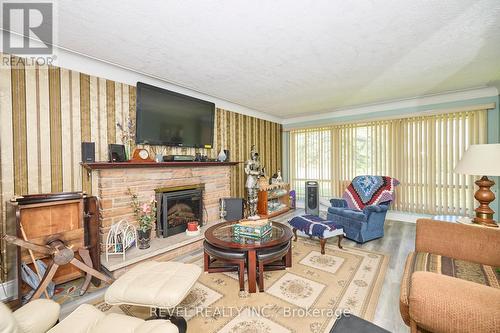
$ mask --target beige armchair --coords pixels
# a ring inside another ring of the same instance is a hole
[[[91,305],[85,304],[81,305],[74,311],[57,325],[55,325],[59,317],[60,307],[56,302],[44,299],[39,299],[28,303],[15,312],[11,312],[9,308],[0,302],[0,333],[107,333],[111,332],[132,333],[178,333],[177,327],[168,320],[159,319],[147,321],[137,318],[115,313],[105,314]]]
[[[500,332],[500,293],[498,275],[494,269],[500,266],[500,229],[473,225],[468,225],[422,219],[417,221],[415,252],[411,252],[407,259],[401,284],[400,299],[400,312],[405,323],[410,326],[412,333],[420,332],[481,333]]]
[[[4,304],[0,302],[0,333],[44,333],[54,326],[59,318],[60,309],[60,305],[53,301],[45,299],[38,299],[28,303],[14,312],[13,312]]]

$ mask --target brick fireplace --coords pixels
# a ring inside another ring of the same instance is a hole
[[[101,244],[101,252],[105,243],[107,234],[112,224],[124,219],[137,225],[131,205],[131,200],[128,189],[137,194],[140,201],[147,201],[160,190],[176,188],[202,188],[203,221],[205,221],[207,226],[220,221],[219,212],[219,198],[230,197],[230,180],[231,166],[237,163],[216,163],[176,162],[137,164],[129,163],[92,163],[83,165],[88,171],[92,178],[92,192],[100,198],[102,210],[100,230]],[[190,251],[201,247],[203,236],[196,238],[196,245],[192,242],[182,233],[165,239],[173,239],[163,246],[171,251],[184,252],[188,249],[177,248],[175,243],[177,239],[181,247],[188,245]],[[162,252],[161,238],[157,238],[156,232],[152,232],[152,237],[157,239],[152,255],[146,258],[153,259],[160,255],[165,256],[165,251]],[[139,256],[145,257],[147,250],[140,250]],[[114,267],[127,267],[127,263],[112,266]],[[132,260],[134,264],[139,260]],[[102,263],[106,268],[106,262]]]

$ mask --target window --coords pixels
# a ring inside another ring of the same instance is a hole
[[[332,181],[331,149],[332,141],[331,129],[315,129],[313,130],[306,130],[298,132],[293,137],[291,144],[292,149],[290,155],[295,164],[295,170],[294,177],[292,181],[292,187],[296,190],[298,198],[302,200],[304,198],[305,184],[305,180],[316,180],[319,182],[320,196],[325,197],[331,195]]]
[[[402,183],[396,192],[396,199],[393,206],[396,210],[435,214],[471,214],[474,207],[474,180],[472,176],[460,175],[453,172],[454,167],[470,144],[486,143],[486,128],[487,112],[483,110],[379,121],[360,124],[346,124],[314,129],[295,130],[291,132],[290,140],[291,158],[291,180],[299,199],[304,199],[304,181],[309,180],[317,180],[320,185],[320,196],[324,198],[340,197],[347,186],[355,176],[367,174],[374,175],[385,175],[397,178]]]

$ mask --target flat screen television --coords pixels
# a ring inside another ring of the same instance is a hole
[[[213,142],[215,104],[207,101],[202,100],[160,88],[140,82],[138,82],[137,87],[136,110],[136,143],[141,144],[204,148],[212,148]]]

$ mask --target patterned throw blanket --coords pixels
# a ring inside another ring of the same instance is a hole
[[[289,222],[290,225],[298,230],[299,230],[310,236],[317,237],[323,237],[324,231],[332,231],[343,227],[339,226],[337,227],[334,222],[325,220],[320,217],[313,215],[300,215],[292,218]]]
[[[376,205],[380,203],[394,200],[394,191],[396,186],[399,185],[399,181],[395,178],[384,176],[358,176],[354,178],[342,196],[347,202],[349,209],[361,210],[369,205]]]

